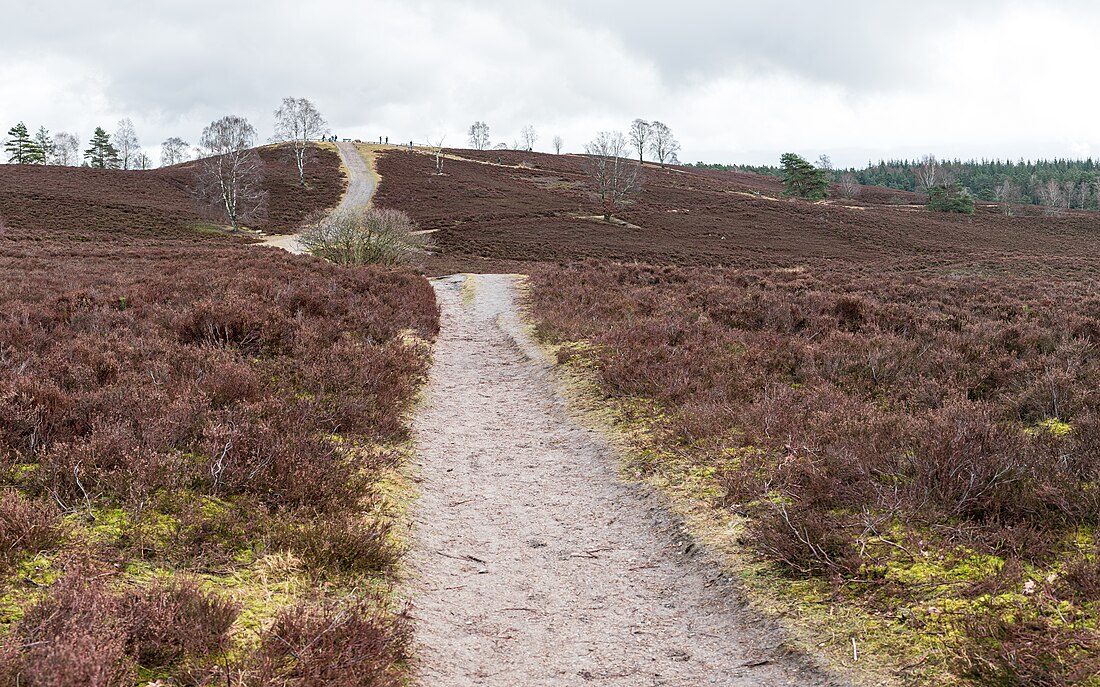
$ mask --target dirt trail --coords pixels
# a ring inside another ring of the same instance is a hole
[[[556,388],[552,369],[528,335],[518,315],[512,277],[481,274],[464,288],[462,276],[434,282],[444,318],[427,398],[416,423],[422,494],[416,507],[417,544],[412,558],[419,585],[414,594],[421,681],[425,687],[571,685],[835,685],[780,651],[781,633],[743,608],[718,571],[686,551],[684,538],[653,497],[618,480],[614,452],[600,435],[577,424]]]
[[[335,211],[351,210],[368,205],[375,189],[374,178],[367,162],[354,143],[346,142],[335,143],[348,174],[348,186],[344,196]],[[262,241],[261,245],[281,248],[295,254],[301,254],[305,252],[298,240],[298,234],[273,236]]]

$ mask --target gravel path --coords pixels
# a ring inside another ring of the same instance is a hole
[[[341,158],[348,173],[348,186],[344,196],[335,211],[351,210],[368,205],[375,189],[374,178],[365,159],[354,143],[339,141],[336,145]],[[261,245],[281,248],[295,254],[301,254],[305,252],[298,241],[298,234],[273,236],[262,241]]]
[[[737,596],[705,558],[686,553],[687,541],[653,496],[618,480],[614,453],[602,436],[575,423],[556,388],[552,369],[526,333],[517,314],[512,277],[479,274],[463,295],[463,276],[434,282],[443,317],[427,399],[415,423],[423,491],[416,508],[417,543],[412,557],[418,585],[414,595],[420,674],[424,687],[582,685],[646,686],[651,685],[835,685],[779,650],[781,633],[743,608]]]

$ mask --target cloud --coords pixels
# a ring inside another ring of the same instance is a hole
[[[539,129],[544,150],[557,133],[576,151],[599,130],[624,129],[635,116],[669,122],[684,144],[683,158],[773,163],[783,151],[829,152],[839,164],[860,164],[873,157],[932,152],[946,156],[1069,155],[1100,143],[1091,117],[1100,103],[1089,84],[1092,38],[1100,27],[1100,10],[1083,1],[1022,2],[929,0],[919,4],[885,1],[763,3],[738,0],[625,1],[539,0],[320,0],[315,2],[216,0],[119,0],[97,4],[42,0],[21,7],[20,29],[0,43],[0,126],[21,120],[87,135],[97,123],[111,131],[119,118],[130,116],[147,147],[175,134],[193,141],[207,122],[230,112],[250,117],[262,134],[271,130],[271,114],[284,95],[311,97],[339,135],[419,141],[445,135],[451,145],[465,144],[465,128],[475,119],[488,121],[494,141],[512,142],[527,123]]]

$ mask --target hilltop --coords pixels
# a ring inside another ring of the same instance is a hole
[[[0,165],[0,215],[10,231],[47,236],[87,237],[117,234],[137,238],[197,238],[194,228],[221,223],[195,202],[191,192],[197,161],[170,167],[144,171],[127,171],[39,165]],[[267,210],[265,218],[251,227],[268,233],[288,233],[294,231],[307,216],[337,204],[346,186],[338,155],[328,148],[316,149],[314,161],[309,165],[306,189],[299,186],[293,160],[281,146],[267,146],[258,150],[264,165],[263,186],[267,193]]]

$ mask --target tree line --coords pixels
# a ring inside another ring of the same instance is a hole
[[[875,186],[926,194],[935,185],[958,189],[976,199],[1000,203],[1007,213],[1013,204],[1030,204],[1043,206],[1051,215],[1072,209],[1100,210],[1100,164],[1090,158],[1083,160],[1054,159],[1008,161],[996,160],[940,160],[930,155],[917,160],[893,160],[871,163],[865,168],[834,169],[825,155],[818,159],[818,167],[825,170],[831,183]],[[712,164],[697,162],[693,167],[751,172],[783,178],[786,172],[782,166]]]
[[[262,184],[263,164],[255,149],[257,145],[257,132],[246,118],[229,114],[210,123],[202,132],[197,145],[192,149],[188,142],[178,137],[170,137],[161,144],[161,166],[171,166],[196,158],[194,194],[224,217],[236,232],[242,224],[262,214],[266,199]],[[52,135],[42,126],[33,136],[22,121],[10,129],[4,142],[4,150],[11,164],[47,164],[121,170],[150,169],[152,162],[141,146],[132,121],[126,118],[120,121],[113,136],[101,127],[96,128],[81,156],[78,138],[67,131]],[[304,98],[286,97],[275,112],[275,130],[270,142],[287,144],[296,163],[299,186],[305,186],[305,165],[312,150],[311,142],[327,139],[329,132],[327,123],[312,102]]]

